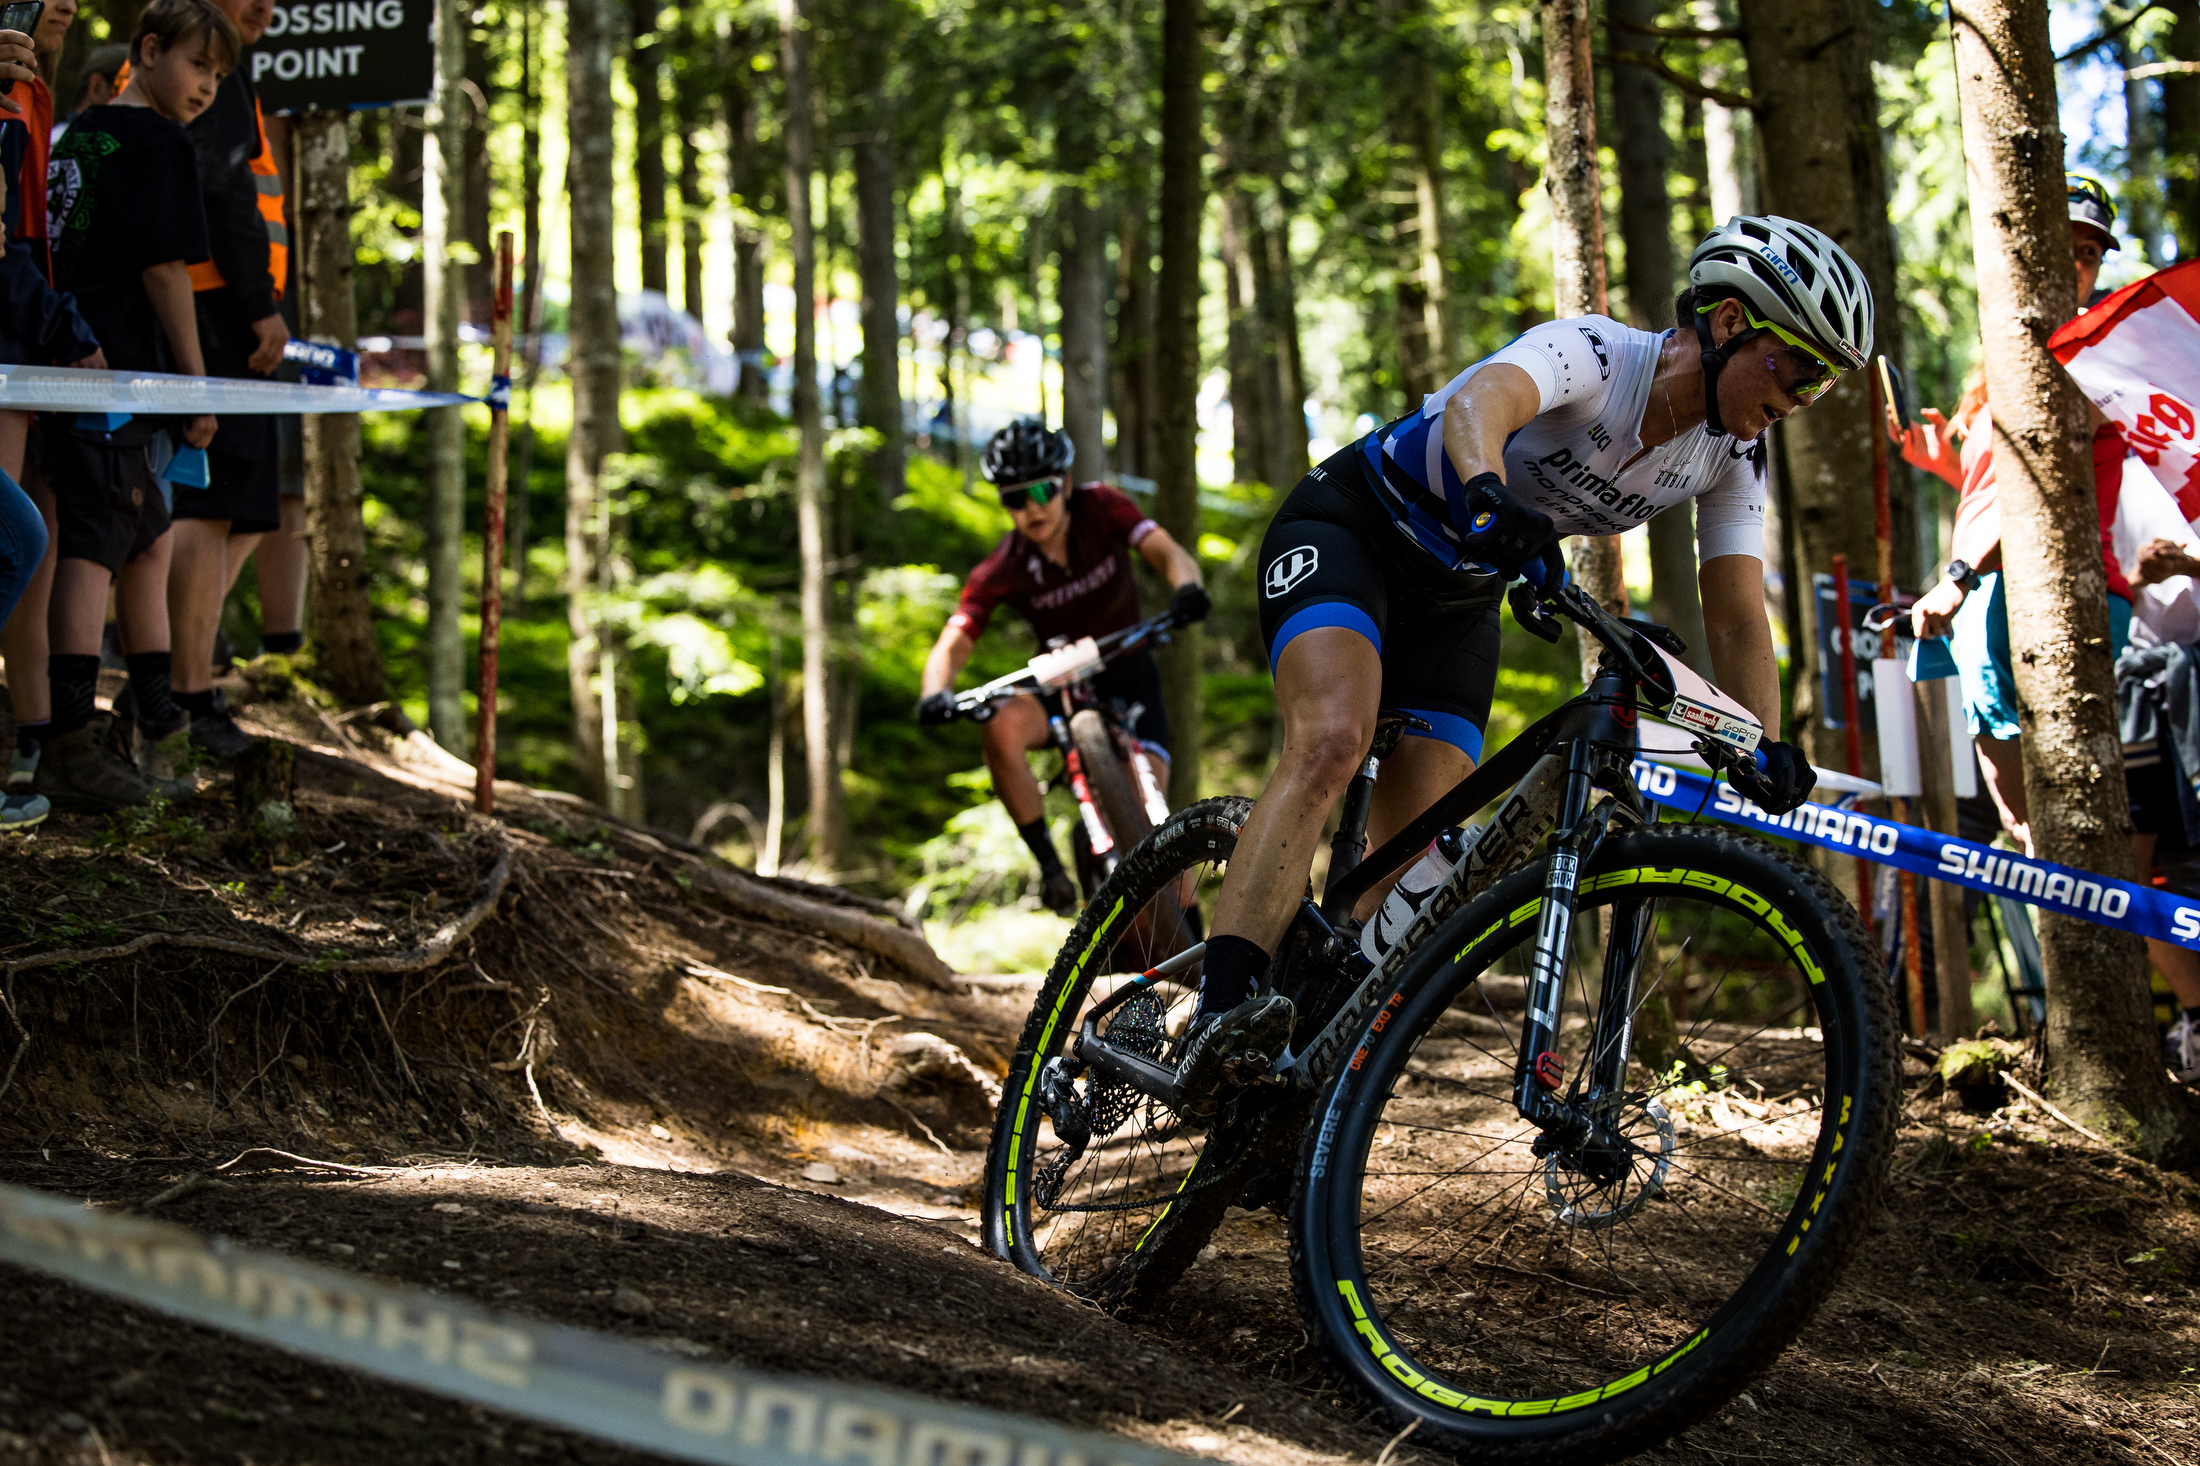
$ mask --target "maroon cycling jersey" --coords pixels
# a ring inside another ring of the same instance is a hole
[[[983,634],[996,608],[1006,602],[1026,618],[1042,646],[1055,637],[1101,636],[1134,624],[1141,616],[1130,553],[1158,526],[1124,493],[1098,482],[1077,486],[1070,494],[1066,567],[1049,560],[1034,543],[1013,529],[969,575],[949,623],[975,641]]]

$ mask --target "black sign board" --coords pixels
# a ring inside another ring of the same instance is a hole
[[[1873,659],[1906,657],[1909,645],[1908,609],[1917,598],[1898,590],[1895,601],[1904,612],[1891,633],[1868,630],[1864,625],[1865,614],[1879,601],[1876,584],[1853,579],[1849,583],[1851,628],[1858,686],[1859,717],[1866,730],[1875,727],[1875,698],[1871,663]],[[1837,621],[1833,576],[1821,572],[1813,577],[1817,606],[1817,634],[1821,673],[1821,722],[1828,728],[1846,727],[1839,668],[1839,652],[1834,632]]]
[[[426,102],[434,86],[433,0],[314,0],[310,3],[277,3],[264,38],[247,50],[244,65],[266,112],[296,112],[312,109],[364,109]]]

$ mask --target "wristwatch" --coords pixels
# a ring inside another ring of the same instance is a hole
[[[1969,563],[1959,558],[1950,560],[1945,569],[1945,578],[1967,591],[1975,587],[1978,579],[1977,573]]]

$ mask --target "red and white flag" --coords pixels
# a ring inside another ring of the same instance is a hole
[[[2133,453],[2150,466],[2161,485],[2174,494],[2187,521],[2200,521],[2200,416],[2193,404],[2200,401],[2200,258],[2170,267],[2119,290],[2061,327],[2050,339],[2051,350],[2104,415],[2120,427]]]

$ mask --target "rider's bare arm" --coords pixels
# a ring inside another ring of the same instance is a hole
[[[975,643],[962,627],[952,623],[945,627],[928,655],[923,669],[920,696],[928,697],[935,693],[952,689],[958,675],[973,653]]]
[[[1503,452],[1507,438],[1535,418],[1544,406],[1535,380],[1524,370],[1507,362],[1489,363],[1473,375],[1445,406],[1442,434],[1446,452],[1462,482],[1484,472],[1504,475]]]
[[[1753,556],[1734,554],[1711,559],[1700,567],[1699,580],[1708,651],[1717,685],[1758,716],[1768,741],[1781,737],[1781,694],[1777,663],[1765,607],[1763,561]]]
[[[1172,588],[1202,581],[1202,573],[1195,557],[1181,546],[1166,530],[1156,526],[1138,542],[1137,551],[1147,562]]]

